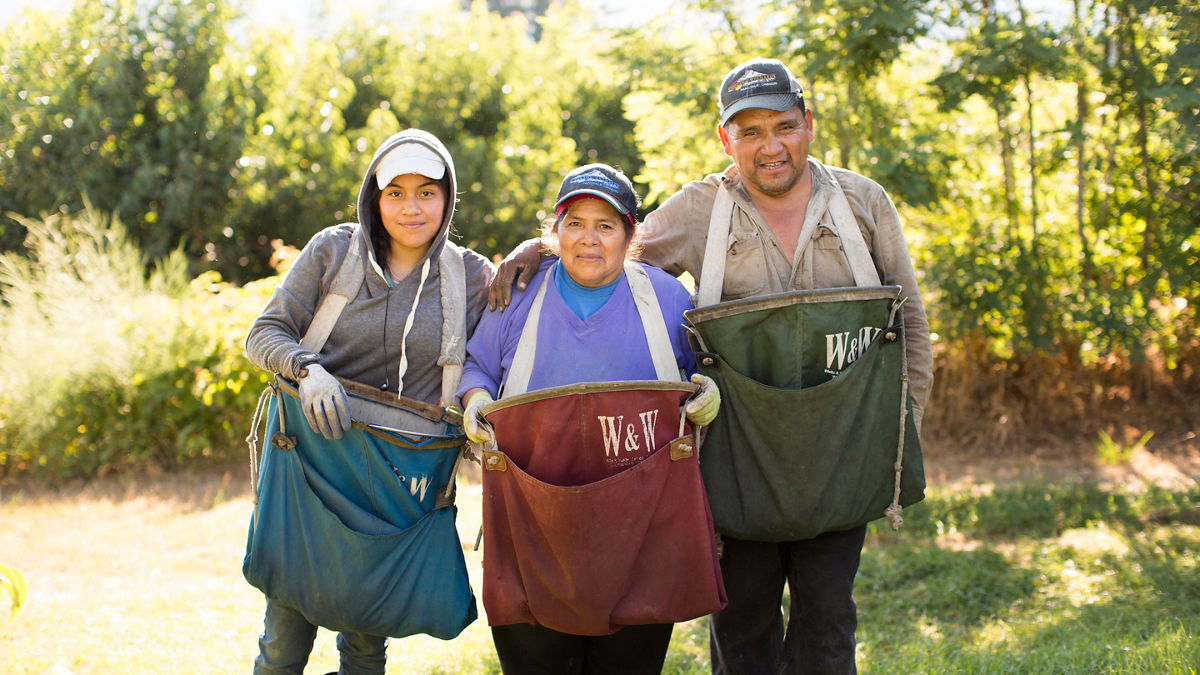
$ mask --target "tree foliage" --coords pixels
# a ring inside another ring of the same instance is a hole
[[[633,177],[649,210],[687,182],[728,166],[715,134],[718,83],[731,65],[751,56],[778,55],[798,73],[817,122],[814,157],[861,172],[885,186],[900,208],[939,344],[986,362],[978,367],[1032,378],[1042,357],[1087,364],[1113,359],[1162,363],[1180,392],[1200,391],[1200,238],[1195,218],[1200,204],[1200,6],[1188,0],[889,0],[687,1],[632,28],[598,25],[593,7],[573,2],[548,9],[533,27],[523,15],[501,16],[479,2],[413,14],[401,22],[355,13],[308,35],[283,26],[247,26],[232,0],[76,1],[67,13],[25,10],[0,35],[0,250],[20,253],[28,222],[91,208],[121,221],[148,261],[180,250],[193,275],[209,269],[236,283],[264,277],[279,240],[296,247],[331,223],[352,220],[361,173],[379,141],[405,126],[419,126],[443,138],[454,157],[461,180],[456,225],[462,243],[494,256],[534,233],[565,171],[590,160],[616,164]]]

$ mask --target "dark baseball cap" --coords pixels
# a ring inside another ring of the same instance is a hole
[[[736,66],[724,78],[719,95],[720,125],[724,126],[734,114],[749,108],[762,108],[782,112],[803,103],[803,89],[786,65],[777,59],[755,58]]]
[[[632,224],[636,222],[638,198],[629,179],[620,171],[606,164],[594,163],[576,168],[567,174],[560,187],[555,205],[556,216],[561,214],[572,200],[584,196],[600,197],[611,205]]]

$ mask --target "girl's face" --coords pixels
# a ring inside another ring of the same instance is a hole
[[[626,232],[626,221],[613,206],[598,198],[582,198],[570,203],[565,215],[557,227],[561,260],[565,270],[575,282],[586,287],[599,287],[615,281],[621,274],[629,242]]]
[[[446,205],[446,197],[442,182],[419,174],[410,173],[396,176],[381,192],[379,203],[381,219],[391,241],[392,255],[423,256],[440,230]]]

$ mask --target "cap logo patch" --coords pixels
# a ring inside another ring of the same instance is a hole
[[[585,185],[598,185],[611,192],[615,193],[620,191],[621,185],[597,169],[580,174],[572,178],[570,182],[574,185],[580,186]]]
[[[765,74],[752,69],[748,69],[736,80],[730,86],[728,91],[733,92],[740,91],[744,89],[750,89],[775,82],[776,78],[775,74]]]

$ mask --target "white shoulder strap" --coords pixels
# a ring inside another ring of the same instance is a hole
[[[454,400],[461,379],[465,355],[466,333],[466,280],[465,267],[460,248],[446,240],[439,258],[440,289],[443,319],[440,355],[437,362],[442,368],[442,404],[447,405]]]
[[[441,346],[438,363],[442,368],[442,403],[453,401],[461,376],[465,355],[466,331],[466,289],[465,268],[459,248],[447,241],[439,255],[440,292],[443,314]],[[359,226],[352,236],[349,249],[332,283],[329,291],[321,301],[300,344],[302,348],[315,353],[320,352],[344,308],[357,293],[365,277],[359,239],[364,236]]]
[[[301,347],[314,353],[320,352],[344,308],[357,293],[365,277],[361,260],[360,240],[363,236],[361,226],[354,230],[347,253],[332,282],[329,292],[321,299],[308,328],[300,343]]]
[[[527,390],[532,371],[537,342],[537,330],[541,311],[548,284],[553,271],[547,270],[538,289],[523,327],[520,338],[504,384],[500,392],[501,398],[524,394]]]
[[[627,261],[623,267],[638,311],[658,380],[669,381],[681,381],[681,377],[660,305],[648,275],[637,263]],[[544,276],[535,296],[525,323],[501,393],[501,398],[515,396],[526,392],[531,378],[537,346],[537,330],[544,299],[553,271],[549,269]]]
[[[856,287],[879,286],[881,282],[857,222],[842,188],[831,172],[825,172],[834,191],[829,206],[830,212],[845,254],[850,265]]]
[[[724,185],[718,187],[711,214],[696,302],[697,308],[721,302],[729,233],[734,203]],[[879,286],[881,282],[861,232],[843,190],[831,172],[825,172],[833,192],[829,205],[830,213],[852,272],[856,286]],[[806,219],[796,243],[801,249],[809,243],[816,231],[818,223],[816,219]]]
[[[701,278],[698,285],[696,306],[701,307],[716,304],[721,302],[729,235],[734,204],[725,185],[721,184],[717,188],[716,198],[712,207],[705,250],[701,268]]]
[[[638,310],[656,374],[656,378],[661,381],[681,381],[681,376],[659,301],[647,272],[635,262],[627,261],[624,266],[625,272],[635,304]]]

